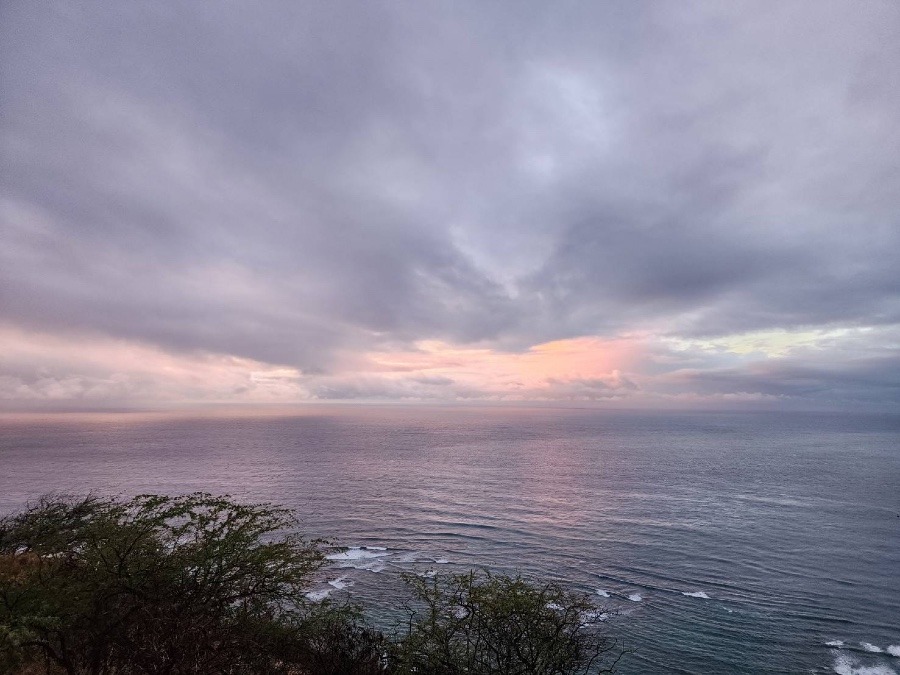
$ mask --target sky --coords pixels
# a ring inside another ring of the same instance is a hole
[[[742,2],[412,2],[81,2],[2,2],[0,19],[0,411],[124,409],[346,401],[550,404],[645,407],[899,410],[900,400],[900,6],[895,0]]]

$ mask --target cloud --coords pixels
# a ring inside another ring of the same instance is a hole
[[[792,347],[789,343],[790,333],[782,333],[768,335],[752,334],[743,339],[723,342],[689,341],[678,344],[668,341],[658,344],[653,360],[662,361],[662,366],[652,369],[653,390],[663,398],[687,394],[699,399],[715,400],[738,396],[778,402],[780,406],[791,408],[805,407],[870,409],[892,411],[900,404],[900,360],[896,348],[900,334],[896,327],[880,327],[801,334]]]
[[[7,328],[0,331],[0,405],[11,410],[44,409],[168,408],[181,405],[246,405],[303,404],[332,401],[519,402],[600,403],[630,407],[729,407],[734,405],[796,409],[813,407],[894,410],[900,402],[900,360],[896,352],[898,329],[852,329],[803,335],[791,346],[788,334],[760,335],[722,341],[679,340],[642,335],[613,341],[583,338],[541,344],[520,353],[431,342],[420,343],[412,350],[344,354],[332,372],[308,372],[224,354],[198,351],[166,351],[152,345],[90,335],[70,335],[65,338]]]
[[[0,321],[12,330],[80,344],[137,345],[205,374],[209,358],[230,374],[209,391],[269,389],[273,398],[607,397],[757,395],[865,403],[892,396],[893,361],[866,355],[900,322],[900,179],[895,162],[900,153],[900,46],[891,29],[900,19],[896,2],[865,3],[790,1],[762,11],[755,3],[625,4],[462,3],[428,8],[418,4],[235,2],[223,7],[71,4],[38,10],[9,4],[0,11],[0,147],[6,162],[0,181]],[[59,349],[49,346],[23,365],[5,361],[2,388],[16,400],[184,400],[211,395],[185,381],[162,392],[157,378],[115,380],[116,367],[70,353],[61,369],[47,371]],[[702,341],[777,330],[792,335],[867,328],[842,349],[843,366],[823,353],[767,355],[756,367],[697,345],[680,352],[665,340]],[[579,340],[640,345],[640,357],[596,367],[572,355],[560,371],[539,350]],[[463,364],[437,373],[417,369],[438,352]],[[247,372],[302,372],[302,380],[269,376],[249,382]],[[479,380],[473,363],[494,364],[495,384]],[[539,376],[518,371],[524,366],[548,369]]]
[[[50,334],[34,333],[3,327],[0,331],[0,406],[13,410],[38,409],[84,409],[166,407],[187,403],[245,403],[264,404],[294,402],[311,398],[298,370],[287,368],[274,368],[269,364],[232,356],[207,352],[171,353],[154,346],[94,335],[69,335],[63,338]]]

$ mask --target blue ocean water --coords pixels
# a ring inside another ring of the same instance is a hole
[[[649,413],[537,408],[320,407],[285,415],[189,416],[122,414],[5,418],[0,421],[0,511],[9,513],[45,492],[182,493],[199,490],[288,505],[299,511],[304,533],[356,548],[337,555],[311,592],[319,596],[347,594],[373,607],[373,618],[386,623],[392,618],[382,610],[405,594],[399,573],[486,567],[560,582],[590,594],[611,613],[608,630],[631,652],[620,662],[621,673],[829,673],[883,675],[900,672],[900,416],[775,413]]]

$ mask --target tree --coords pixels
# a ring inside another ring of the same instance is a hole
[[[297,524],[289,511],[263,504],[241,504],[228,498],[199,493],[180,497],[144,495],[131,500],[49,497],[19,514],[0,519],[0,672],[36,675],[194,675],[214,673],[233,675],[590,675],[611,670],[617,653],[614,642],[603,637],[599,612],[586,597],[568,593],[555,584],[533,585],[520,578],[483,573],[407,578],[416,600],[405,631],[392,640],[364,623],[359,607],[307,601],[305,591],[324,562],[322,542],[306,540],[293,533]]]
[[[398,673],[426,673],[437,675],[584,675],[612,671],[619,654],[614,641],[604,637],[601,630],[602,615],[587,597],[570,593],[555,584],[532,585],[522,578],[471,572],[466,574],[426,577],[407,576],[419,606],[411,609],[405,636],[397,644],[394,658]]]
[[[353,609],[309,602],[303,597],[311,576],[324,562],[320,544],[286,532],[295,529],[295,521],[287,510],[198,493],[184,497],[141,496],[129,501],[95,498],[46,498],[23,513],[0,520],[0,652],[7,668],[26,662],[42,661],[49,668],[68,673],[306,673],[308,662],[328,663],[328,648],[340,647],[341,657],[334,673],[375,672],[380,659],[375,637],[360,627]],[[317,666],[316,673],[330,672]]]

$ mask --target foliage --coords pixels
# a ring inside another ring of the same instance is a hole
[[[585,597],[567,592],[556,584],[532,585],[519,576],[512,577],[472,573],[427,578],[407,576],[420,608],[411,609],[406,636],[397,645],[395,657],[398,673],[428,673],[434,675],[583,675],[611,671],[617,659],[614,641],[604,638],[600,630],[602,619],[596,607]]]
[[[189,675],[202,673],[284,675],[591,675],[612,669],[615,645],[601,635],[597,610],[587,598],[569,593],[554,584],[532,585],[521,578],[471,573],[430,578],[406,577],[417,603],[403,632],[393,640],[365,624],[357,607],[307,601],[305,591],[324,562],[322,543],[295,536],[296,522],[288,511],[266,505],[238,503],[228,498],[199,493],[180,497],[144,495],[131,500],[48,497],[21,513],[0,519],[0,671],[28,675]]]
[[[0,648],[10,669],[18,662],[40,660],[66,673],[220,673],[307,672],[302,659],[315,657],[327,644],[314,649],[298,643],[314,626],[345,627],[348,636],[353,634],[355,616],[329,604],[313,605],[303,597],[311,575],[324,563],[319,544],[285,532],[296,524],[288,511],[263,505],[247,505],[203,493],[180,497],[141,496],[132,500],[47,498],[25,512],[0,520]]]
[[[276,648],[279,658],[288,663],[303,664],[309,673],[328,675],[377,675],[389,673],[386,654],[390,647],[388,640],[382,633],[366,625],[363,621],[358,608],[346,605],[338,607],[326,605],[327,610],[316,612],[299,624],[283,624],[283,639]]]

